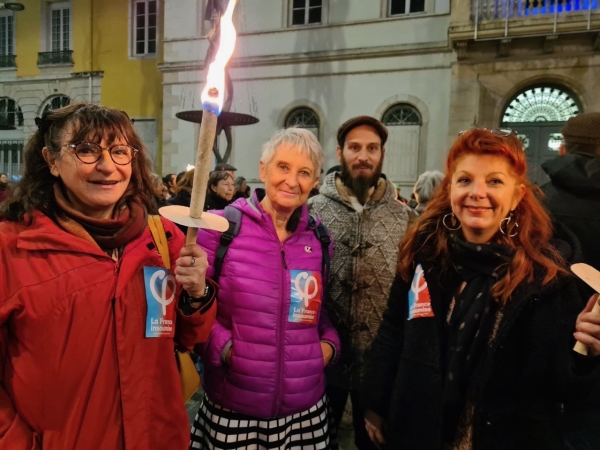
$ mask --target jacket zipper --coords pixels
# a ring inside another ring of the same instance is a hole
[[[283,383],[282,377],[283,355],[282,309],[285,302],[280,300],[278,310],[278,318],[277,337],[278,349],[277,372],[276,382],[277,380],[275,402],[272,417],[277,417],[279,416],[281,401],[281,387]],[[284,268],[282,280],[281,291],[283,294],[285,291],[285,285],[287,266],[285,258],[285,251],[283,243],[280,242],[281,253],[283,268]]]

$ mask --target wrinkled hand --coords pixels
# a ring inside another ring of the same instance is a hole
[[[196,298],[200,298],[204,296],[206,284],[205,278],[208,265],[207,255],[198,245],[194,244],[183,247],[180,252],[180,257],[176,260],[175,277],[178,283],[180,283],[190,296]]]
[[[375,445],[379,450],[383,449],[385,445],[385,440],[383,428],[384,428],[384,420],[382,417],[370,410],[366,410],[365,415],[365,427],[370,439]]]
[[[591,355],[596,356],[600,355],[600,313],[591,311],[598,300],[599,294],[594,294],[589,300],[584,310],[578,315],[576,323],[576,331],[574,334],[575,339],[588,347],[588,354]]]
[[[321,341],[321,343],[320,343],[324,361],[324,366],[327,366],[333,356],[333,349],[331,345],[329,343]]]

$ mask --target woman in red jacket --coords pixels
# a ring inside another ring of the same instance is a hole
[[[205,280],[206,254],[196,245],[184,247],[184,235],[171,223],[163,220],[173,272],[166,270],[148,227],[148,214],[156,214],[148,153],[125,112],[80,102],[52,112],[35,121],[39,128],[26,145],[24,174],[14,197],[1,208],[0,232],[0,448],[21,449],[185,449],[189,441],[189,429],[174,352],[175,344],[190,349],[207,338],[215,316],[215,284]]]

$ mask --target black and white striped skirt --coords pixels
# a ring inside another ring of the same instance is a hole
[[[307,410],[285,417],[277,419],[263,419],[241,414],[222,408],[208,399],[205,395],[191,430],[191,436],[190,449],[218,450],[233,449],[256,450],[270,449],[301,450],[315,450],[320,449],[337,450],[337,436],[333,426],[329,403],[325,395],[315,406]]]

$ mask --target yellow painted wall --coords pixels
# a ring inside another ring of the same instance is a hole
[[[147,118],[155,118],[159,128],[158,144],[158,160],[161,161],[162,123],[162,75],[157,66],[162,60],[162,47],[161,43],[164,12],[162,1],[159,1],[158,22],[158,39],[157,43],[158,57],[145,59],[131,58],[129,37],[131,16],[131,0],[72,0],[72,27],[73,73],[92,72],[103,72],[101,84],[101,104],[126,111],[130,117]],[[24,11],[15,14],[16,30],[17,77],[41,76],[37,65],[37,59],[41,46],[42,19],[42,0],[28,0]]]
[[[161,57],[150,59],[130,58],[129,30],[130,14],[129,8],[130,2],[122,0],[78,0],[73,7],[74,36],[73,45],[74,72],[103,71],[101,103],[104,105],[126,110],[130,116],[159,118],[162,98],[162,75],[157,66]],[[162,9],[159,13],[159,27],[162,23]],[[94,24],[92,33],[90,33],[90,22]],[[159,28],[159,39],[163,30]],[[158,41],[157,46],[160,52],[161,47]]]
[[[41,7],[39,1],[27,2],[25,10],[15,13],[15,43],[17,70],[17,77],[23,77],[36,76],[40,74],[37,64],[37,57],[41,47]]]

